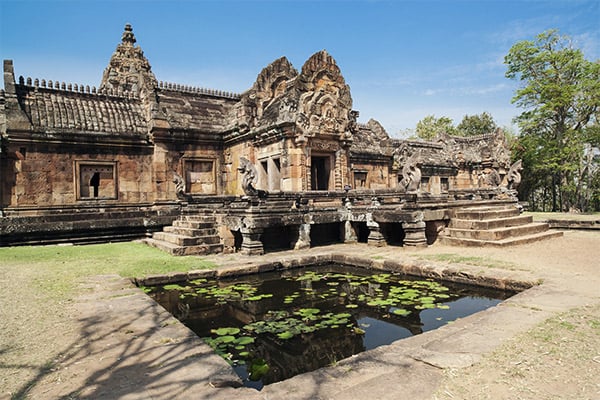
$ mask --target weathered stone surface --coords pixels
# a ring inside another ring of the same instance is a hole
[[[325,49],[310,56],[299,71],[283,56],[262,69],[251,88],[241,94],[158,81],[128,23],[103,75],[99,88],[15,76],[12,60],[4,61],[4,91],[0,92],[0,131],[3,149],[0,153],[0,209],[3,243],[26,242],[29,232],[61,232],[61,237],[106,236],[128,224],[136,226],[123,231],[144,236],[161,228],[162,206],[170,203],[183,215],[217,216],[208,226],[178,226],[157,234],[148,242],[173,254],[184,255],[237,250],[247,254],[262,254],[266,249],[262,239],[280,228],[289,245],[301,250],[322,241],[365,241],[378,246],[402,239],[404,246],[423,246],[436,237],[460,201],[489,201],[502,198],[515,203],[514,191],[519,179],[519,164],[509,165],[510,154],[501,131],[471,138],[458,138],[442,134],[432,142],[392,139],[378,121],[358,122],[359,112],[354,110],[350,89],[334,58]],[[143,216],[109,223],[106,215],[91,216],[84,211],[93,207],[102,215],[112,206],[135,211],[141,205],[152,208]],[[39,219],[35,228],[19,219],[24,214],[46,216],[53,211],[59,215],[52,226]],[[215,233],[202,232],[198,229],[213,229]],[[379,223],[391,224],[380,230]]]

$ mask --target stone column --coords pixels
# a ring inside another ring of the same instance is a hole
[[[263,232],[263,228],[241,228],[240,232],[242,236],[242,242],[240,250],[240,253],[246,255],[260,255],[264,254],[264,249],[263,244],[260,239],[260,237]]]
[[[403,222],[402,225],[405,233],[404,244],[405,246],[418,247],[427,247],[426,228],[425,222],[421,220],[418,220],[413,222]]]

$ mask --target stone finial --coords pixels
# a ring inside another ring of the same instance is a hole
[[[122,37],[122,43],[128,45],[133,46],[136,42],[135,36],[134,35],[132,31],[132,26],[128,22],[125,26],[124,31]]]

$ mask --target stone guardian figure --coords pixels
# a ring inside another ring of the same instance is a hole
[[[413,193],[418,191],[421,181],[422,174],[420,169],[417,164],[417,161],[419,157],[418,153],[415,153],[408,159],[402,169],[402,179],[400,182],[400,187],[406,191],[406,192]]]
[[[518,187],[521,181],[521,176],[520,172],[523,168],[522,165],[522,161],[521,159],[512,164],[507,175],[507,188],[510,192],[510,190],[517,190]]]
[[[247,196],[254,196],[258,195],[259,191],[254,187],[257,183],[257,172],[256,168],[249,160],[244,157],[240,157],[240,166],[236,169],[243,175],[242,180],[242,188],[244,192]]]

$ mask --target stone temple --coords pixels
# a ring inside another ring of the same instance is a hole
[[[256,254],[279,249],[299,249],[327,243],[364,242],[374,245],[425,246],[439,240],[457,244],[502,245],[548,237],[547,227],[520,215],[515,189],[520,180],[520,163],[512,164],[502,131],[465,139],[441,134],[432,142],[392,139],[378,121],[356,122],[360,113],[352,108],[351,91],[333,57],[324,50],[311,55],[299,71],[283,56],[261,70],[251,88],[240,94],[163,82],[157,79],[128,24],[103,74],[99,87],[15,76],[12,60],[4,60],[4,90],[0,92],[0,245],[76,242],[88,243],[146,238],[147,242],[177,255],[232,251]]]

